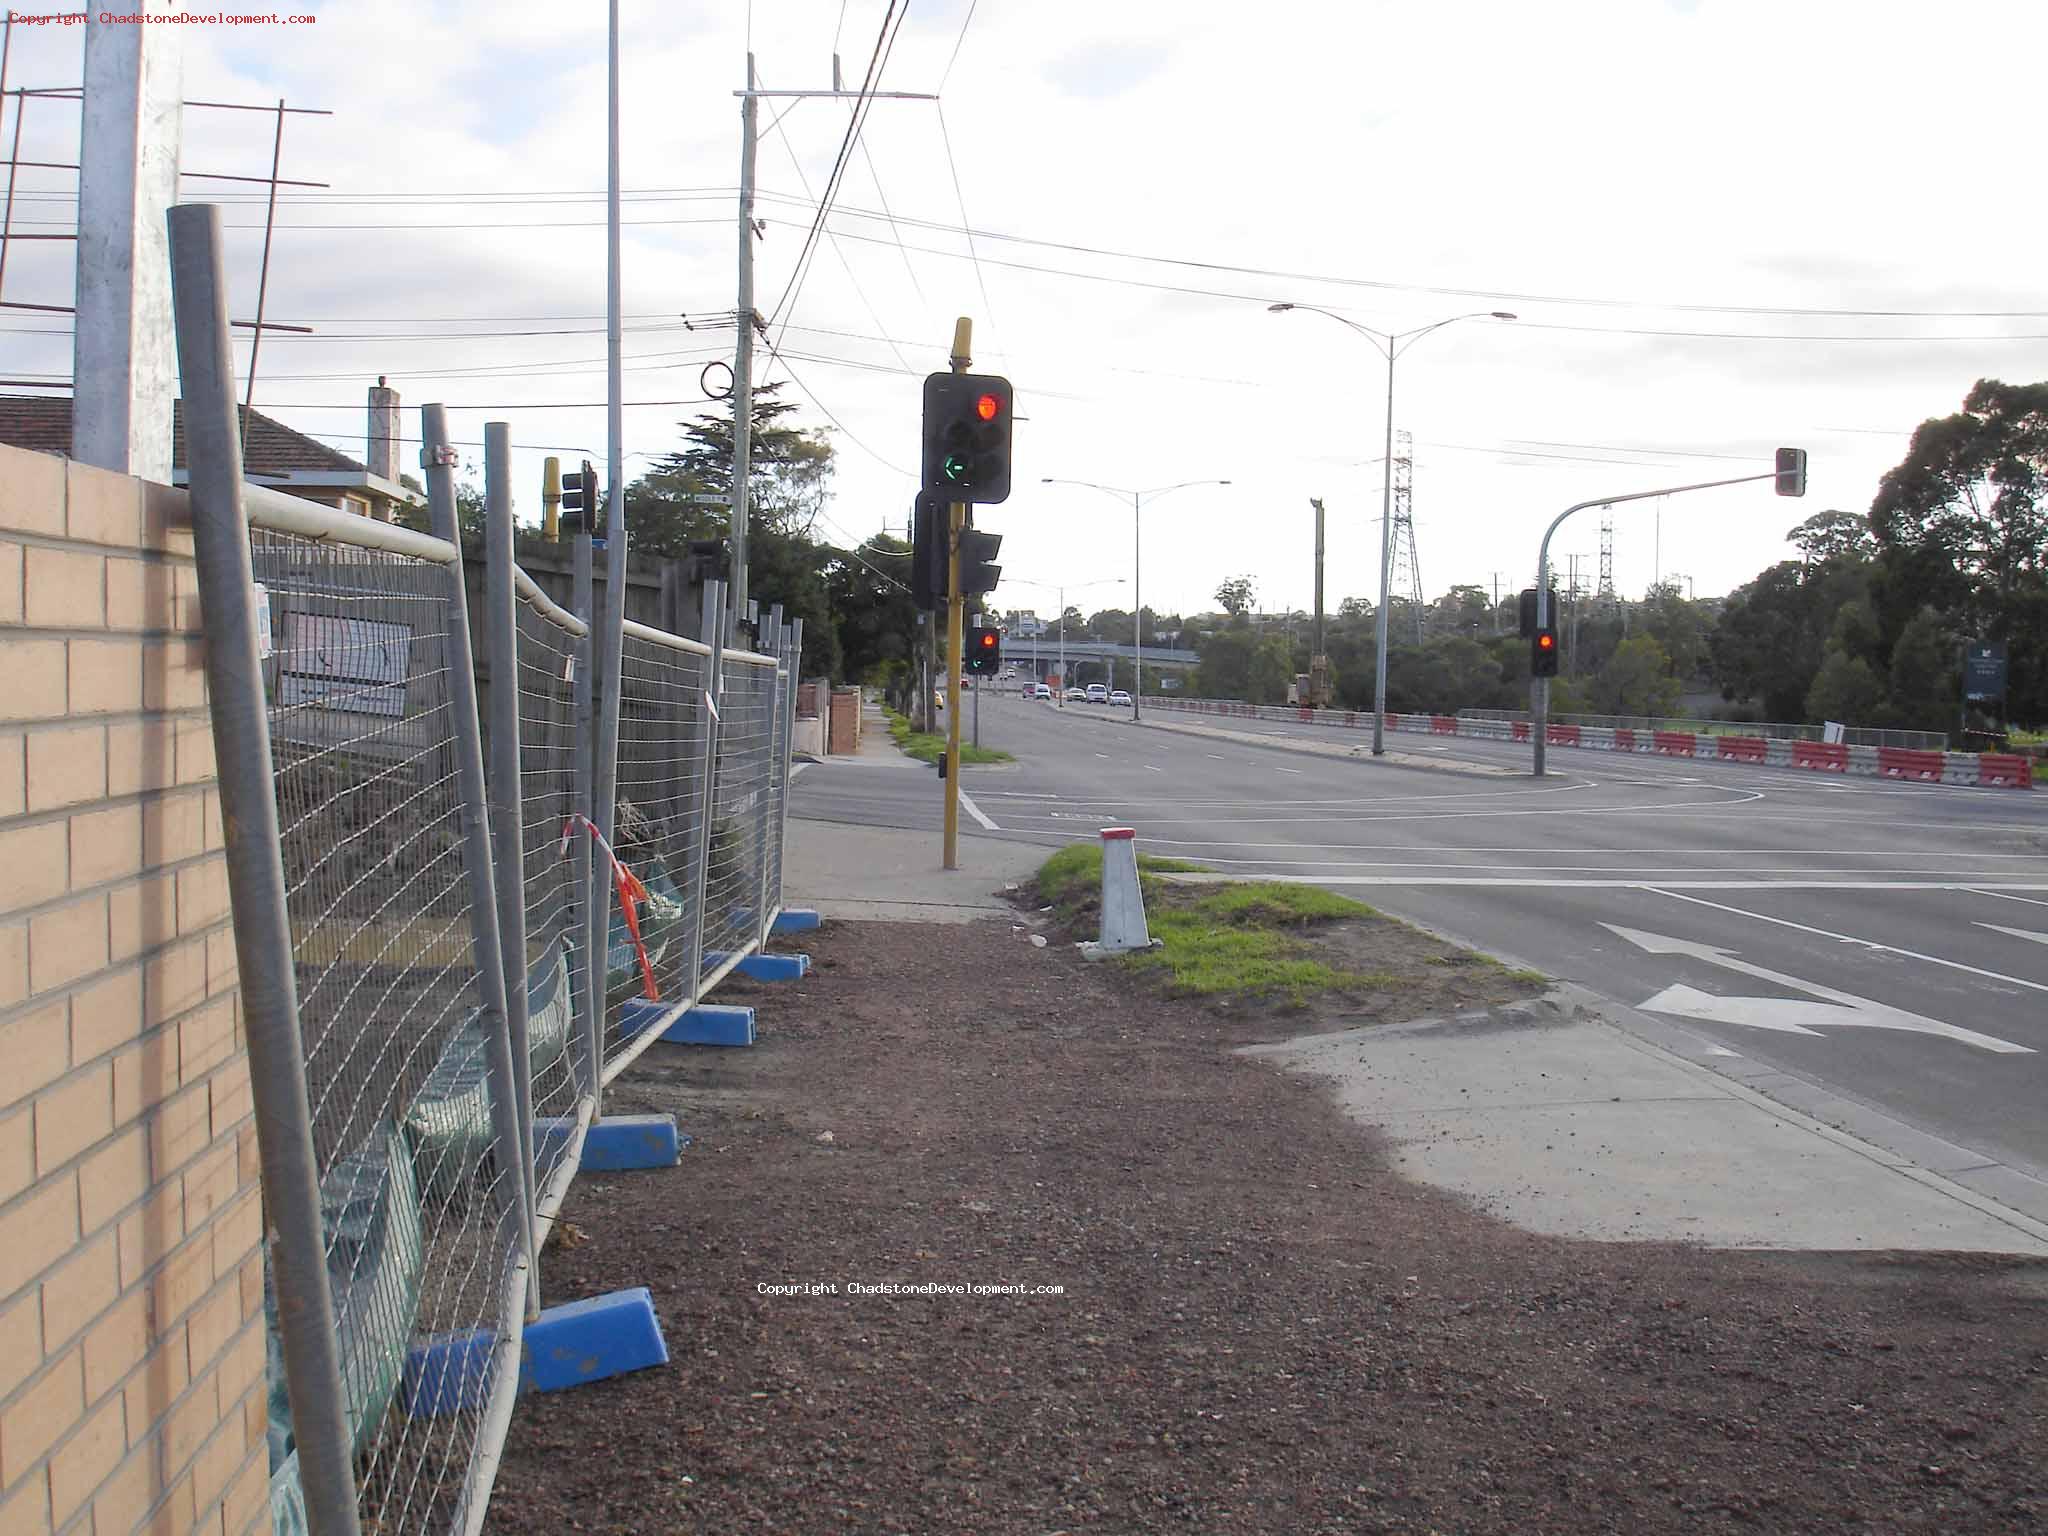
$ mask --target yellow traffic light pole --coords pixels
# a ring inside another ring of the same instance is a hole
[[[956,501],[948,507],[948,603],[947,680],[948,741],[944,795],[943,869],[958,869],[959,774],[960,770],[964,599],[961,587],[960,535],[965,525],[967,506]],[[971,365],[971,318],[957,318],[949,364],[955,374],[967,373]]]

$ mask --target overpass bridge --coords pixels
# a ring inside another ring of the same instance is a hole
[[[1005,635],[1004,658],[1007,666],[1016,666],[1037,680],[1045,680],[1059,671],[1063,654],[1069,678],[1077,683],[1109,682],[1113,662],[1121,671],[1127,683],[1134,654],[1143,664],[1148,688],[1155,677],[1163,691],[1178,691],[1185,677],[1198,663],[1198,653],[1191,649],[1145,645],[1141,651],[1131,645],[1069,638],[1062,645],[1053,635],[1027,640]]]

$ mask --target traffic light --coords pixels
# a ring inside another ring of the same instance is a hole
[[[942,610],[947,604],[949,581],[948,557],[949,513],[944,498],[932,493],[921,493],[915,498],[913,511],[911,584],[914,607],[924,611]]]
[[[1537,630],[1537,591],[1533,588],[1522,590],[1519,596],[1519,634],[1524,638],[1533,638]],[[1547,615],[1554,620],[1560,611],[1558,591],[1553,586],[1548,593]]]
[[[1781,447],[1775,453],[1775,491],[1778,496],[1803,497],[1806,491],[1807,453],[1804,449]]]
[[[988,625],[984,619],[977,618],[967,632],[965,668],[968,673],[980,676],[997,675],[1001,664],[1001,630]]]
[[[1553,627],[1546,626],[1535,629],[1531,642],[1531,672],[1534,677],[1545,678],[1557,676],[1559,668],[1559,660],[1557,634]]]
[[[696,586],[713,579],[729,582],[731,578],[731,549],[728,541],[722,538],[688,541],[685,563],[685,581]]]
[[[927,490],[943,493],[948,501],[985,504],[1003,502],[1010,493],[1013,396],[1009,380],[993,375],[934,373],[924,383],[922,481]]]
[[[581,470],[569,472],[561,477],[561,528],[571,534],[587,531],[601,537],[602,531],[594,515],[600,504],[599,484],[594,467],[588,460],[582,462]]]
[[[960,589],[962,596],[987,593],[995,588],[1000,578],[1001,567],[993,563],[1003,540],[1001,535],[963,527],[959,535]]]

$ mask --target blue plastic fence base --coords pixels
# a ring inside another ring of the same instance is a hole
[[[546,1309],[525,1327],[519,1391],[551,1392],[667,1363],[669,1358],[647,1287],[637,1287]],[[405,1410],[413,1417],[439,1417],[481,1405],[488,1397],[491,1360],[496,1337],[491,1330],[468,1330],[434,1337],[414,1346],[407,1359],[401,1391]]]
[[[545,1309],[537,1320],[526,1325],[521,1391],[552,1392],[663,1364],[669,1358],[647,1287],[636,1287]]]
[[[751,979],[763,981],[782,981],[800,979],[808,973],[810,960],[807,954],[773,955],[757,953],[744,957],[737,967],[738,973]]]
[[[755,1010],[750,1006],[706,1005],[689,1007],[660,1037],[666,1043],[718,1046],[752,1046],[755,1042]]]
[[[616,1031],[622,1039],[635,1038],[675,1011],[675,1004],[649,1000],[645,998],[632,998],[623,1002],[617,1012]]]
[[[590,1126],[585,1137],[581,1165],[584,1171],[621,1171],[673,1166],[679,1162],[680,1141],[674,1117],[662,1114],[604,1116]]]
[[[775,918],[771,928],[773,934],[782,934],[815,931],[821,927],[822,921],[820,913],[813,909],[783,909]]]
[[[492,1330],[478,1329],[439,1335],[415,1344],[407,1355],[399,1394],[409,1417],[444,1417],[467,1407],[475,1409],[488,1399],[492,1356],[496,1335]]]

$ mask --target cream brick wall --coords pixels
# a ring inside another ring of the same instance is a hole
[[[267,1530],[260,1189],[201,656],[196,585],[182,493],[42,455],[0,447],[0,1533],[234,1535]]]

